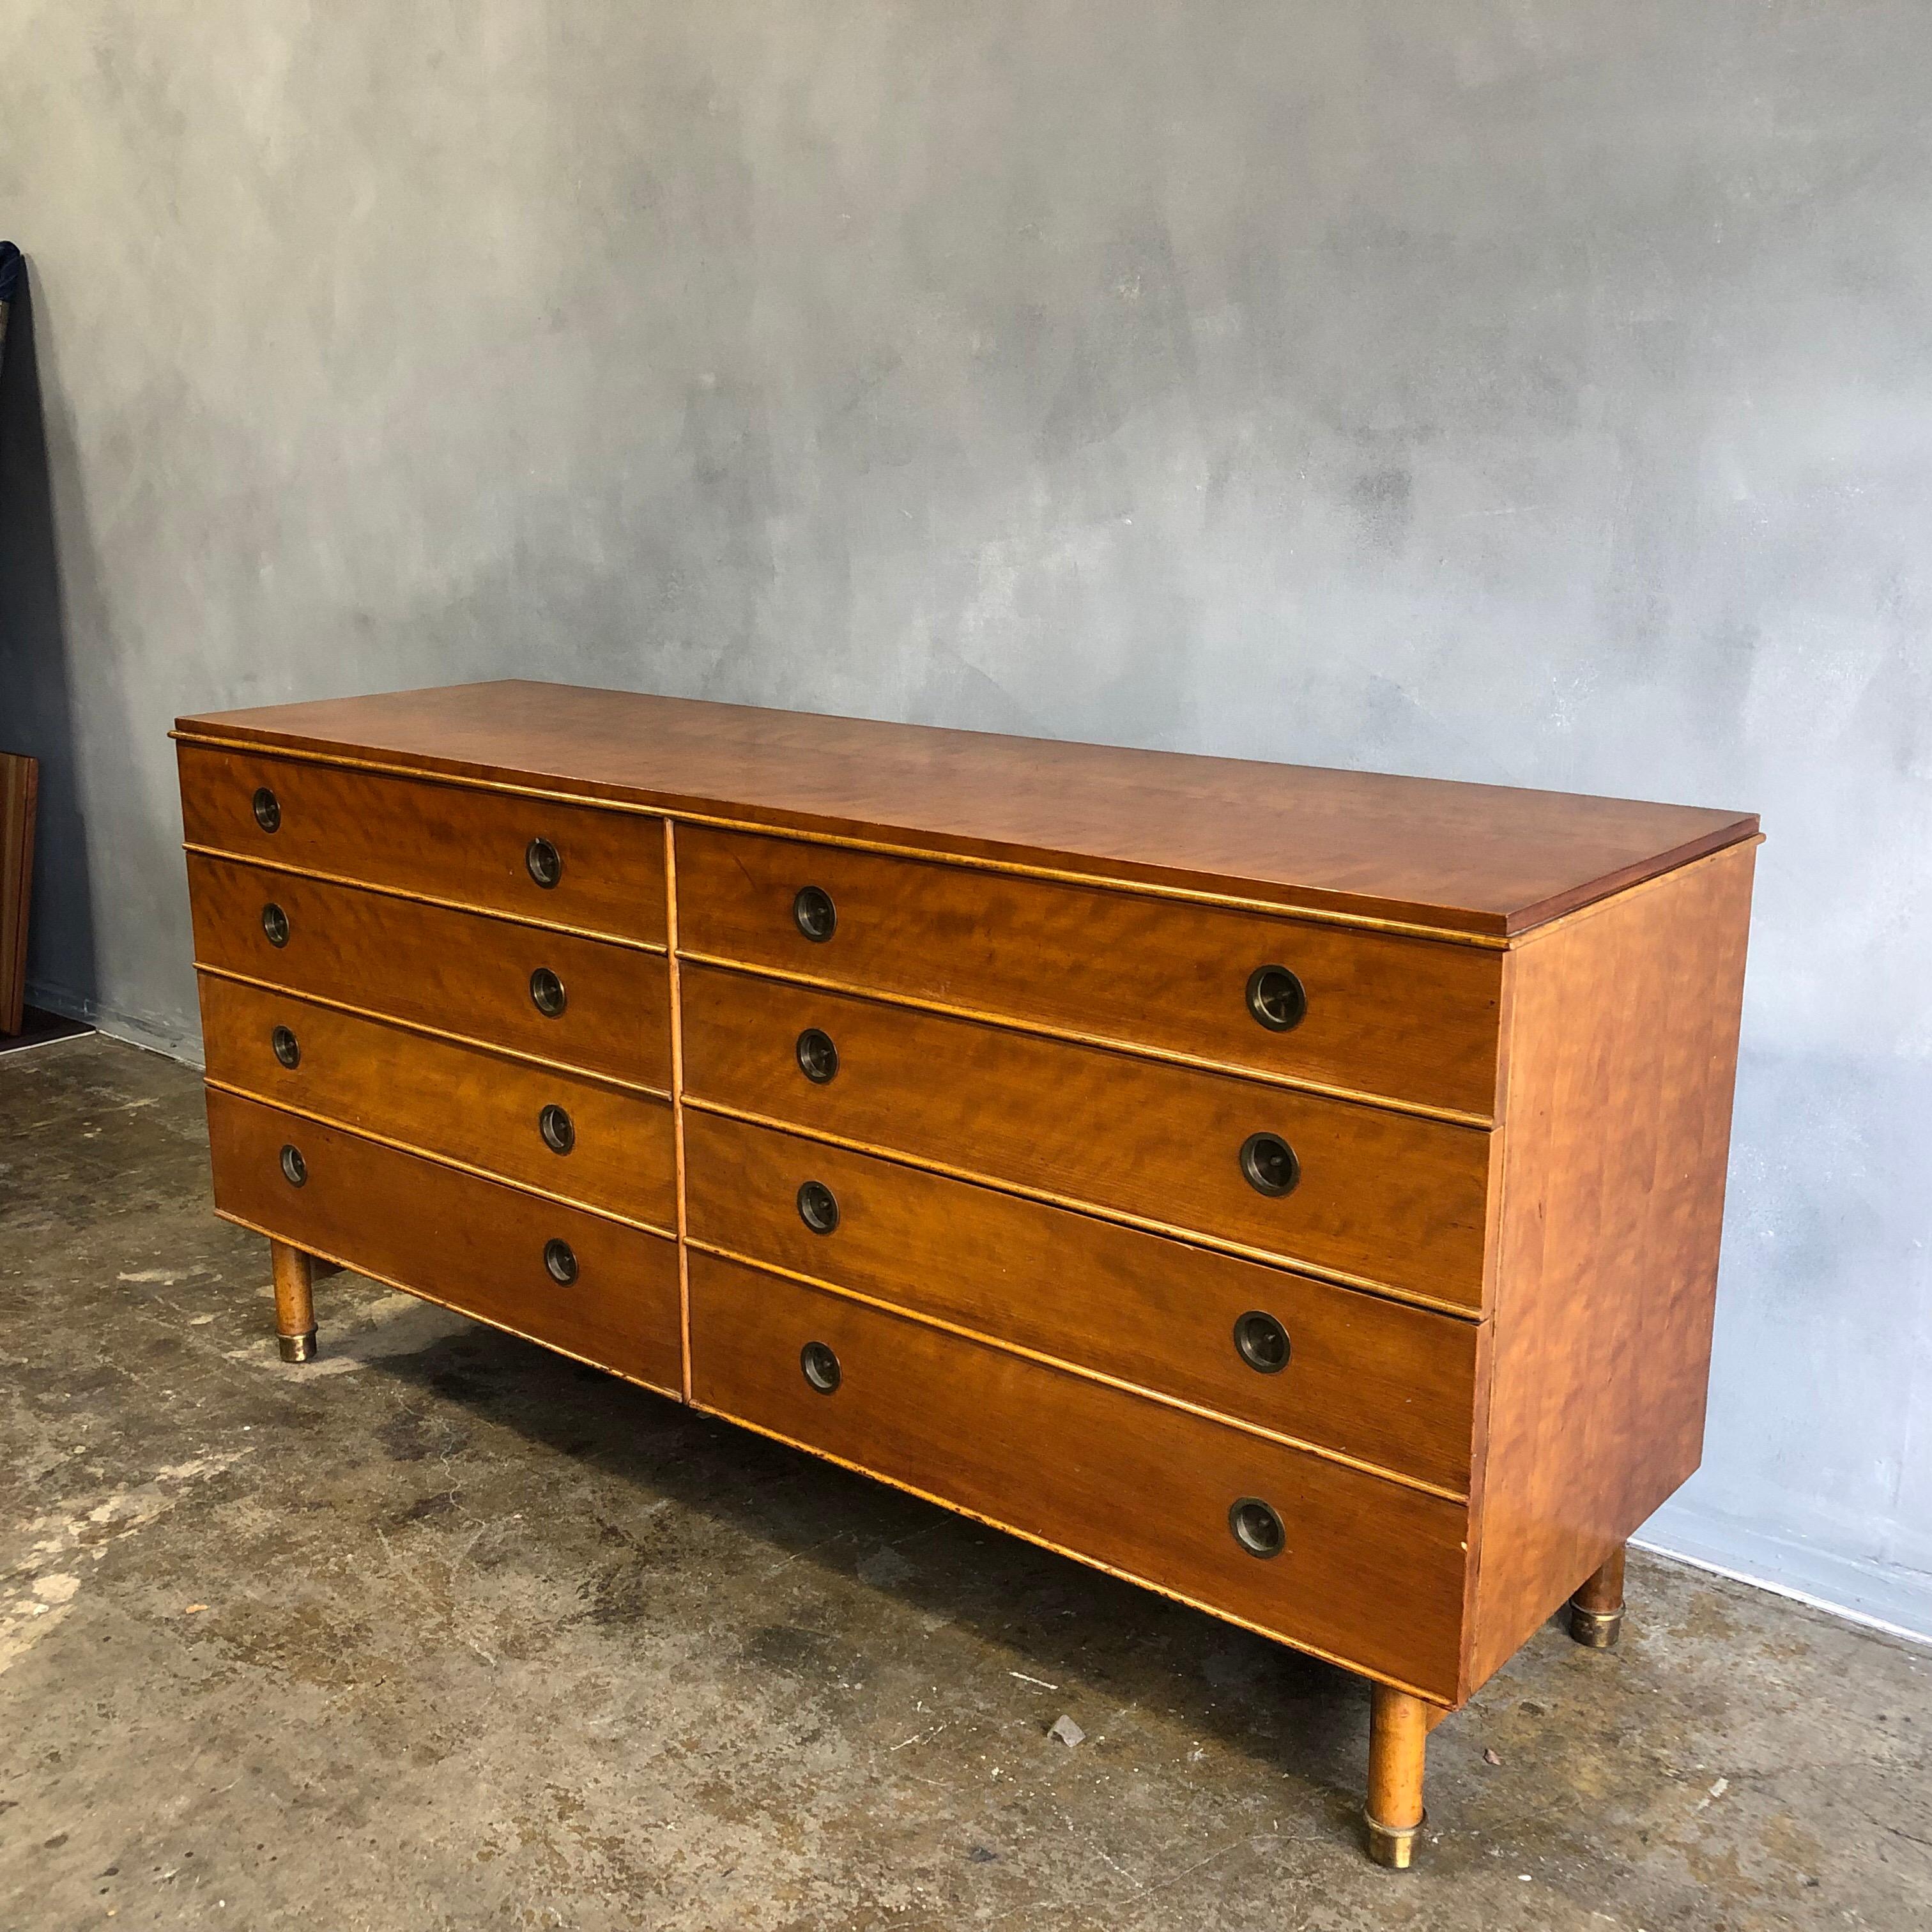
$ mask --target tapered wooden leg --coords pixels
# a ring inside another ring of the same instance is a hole
[[[308,1253],[280,1241],[272,1240],[271,1245],[280,1354],[284,1361],[298,1364],[312,1359],[316,1352],[312,1290],[312,1262]]]
[[[1586,1647],[1604,1648],[1616,1646],[1622,1633],[1624,1611],[1625,1547],[1621,1546],[1574,1594],[1568,1606],[1568,1627],[1574,1640]]]
[[[1369,1856],[1376,1863],[1394,1869],[1407,1869],[1413,1862],[1414,1847],[1425,1818],[1423,1795],[1426,1738],[1438,1714],[1433,1707],[1404,1692],[1376,1682],[1372,1687],[1372,1698],[1368,1791],[1365,1813]]]

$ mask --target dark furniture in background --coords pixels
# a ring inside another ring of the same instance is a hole
[[[28,928],[32,880],[38,770],[37,760],[21,754],[0,752],[0,1035],[18,1034],[23,1025]]]
[[[23,1023],[26,938],[32,874],[32,859],[38,784],[38,764],[23,755],[0,752],[0,1035],[18,1034]],[[4,369],[8,322],[22,266],[21,253],[13,242],[0,241],[0,369]]]

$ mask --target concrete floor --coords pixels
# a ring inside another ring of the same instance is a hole
[[[1307,1928],[1726,1928],[1932,1926],[1932,1653],[1688,1570],[1638,1558],[1624,1649],[1586,1654],[1551,1626],[1432,1741],[1426,1868],[1400,1876],[1367,1866],[1357,1846],[1367,1700],[1360,1682],[1157,1598],[352,1276],[318,1289],[323,1358],[292,1370],[275,1358],[264,1246],[212,1216],[198,1083],[189,1070],[109,1041],[85,1038],[0,1060],[0,1932],[99,1925],[337,1928],[1065,1928],[1228,1932]],[[1071,1749],[1048,1733],[1064,1712],[1088,1733]]]

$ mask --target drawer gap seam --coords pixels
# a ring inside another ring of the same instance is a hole
[[[328,872],[258,855],[184,842],[181,849],[186,854],[226,863],[266,871],[532,929],[590,940],[620,950],[665,957],[667,942],[642,940],[603,930],[575,926]]]
[[[204,1074],[205,1086],[278,1113],[306,1120],[358,1140],[418,1159],[437,1167],[459,1172],[508,1189],[530,1198],[566,1207],[593,1217],[674,1243],[680,1238],[676,1232],[553,1190],[540,1188],[498,1172],[344,1120]]]
[[[715,970],[968,1022],[1105,1052],[1136,1060],[1144,1060],[1399,1114],[1486,1133],[1496,1131],[1500,1124],[1496,1118],[1251,1068],[1105,1035],[1084,1033],[1042,1022],[826,979],[718,956],[680,949],[680,960]]]
[[[1222,1253],[1481,1325],[1490,1318],[1487,1310],[1220,1238],[1199,1230],[1186,1228],[982,1173],[686,1094],[682,1103],[688,1108],[736,1120],[1034,1201],[1098,1220],[1155,1234],[1186,1245]]]
[[[1058,1356],[733,1250],[715,1243],[687,1235],[687,1244],[692,1250],[755,1271],[778,1275],[798,1284],[1046,1367],[1088,1380],[1300,1453],[1466,1508],[1468,1493],[1237,1416]]]
[[[299,1002],[304,1002],[356,1018],[590,1082],[620,1093],[669,1102],[672,1096],[667,1089],[631,1082],[599,1070],[541,1056],[472,1035],[460,1034],[358,1006],[323,994],[301,989],[196,960],[194,969],[198,973]]]

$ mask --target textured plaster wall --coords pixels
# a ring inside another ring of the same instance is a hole
[[[484,0],[466,6],[0,0],[0,225],[26,248],[32,280],[0,382],[0,739],[46,760],[34,980],[40,997],[191,1052],[194,1004],[167,722],[177,711],[514,673],[1005,730],[1634,794],[1761,809],[1766,822],[1707,1467],[1649,1532],[1661,1544],[1932,1630],[1932,233],[1922,4],[1258,0],[763,5]]]

